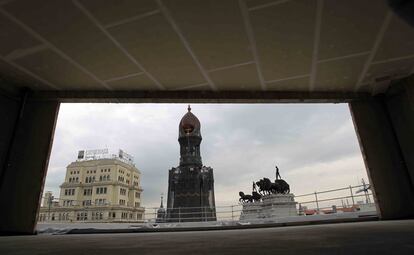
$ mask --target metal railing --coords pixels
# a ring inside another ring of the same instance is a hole
[[[348,209],[356,211],[363,204],[372,204],[374,200],[371,191],[365,188],[369,186],[366,184],[364,185],[359,185],[321,191],[316,191],[312,193],[304,194],[295,196],[295,201],[298,202],[297,209],[299,214],[306,214],[303,212],[326,213],[334,208],[338,211]],[[158,207],[145,208],[144,216],[146,221],[153,222],[164,222],[173,221],[177,222],[196,221],[207,221],[210,219],[216,219],[219,221],[238,221],[242,210],[242,204],[233,204],[235,205],[215,206],[215,216],[202,215],[203,209],[207,210],[211,210],[214,208],[206,207],[164,208],[167,218],[157,218],[158,211]],[[361,194],[357,194],[358,189],[366,189],[366,191]],[[191,212],[186,212],[183,210],[193,210],[195,209],[199,209],[198,214],[193,211]],[[176,212],[172,218],[170,213],[174,211]],[[362,200],[357,200],[362,198]]]
[[[351,186],[335,189],[326,190],[322,191],[299,195],[295,196],[295,199],[299,206],[298,210],[315,210],[316,212],[320,212],[324,210],[331,209],[333,205],[337,208],[350,208],[354,207],[356,208],[362,204],[370,204],[374,202],[372,191],[367,189],[368,185],[363,185]],[[356,194],[360,192],[364,193],[358,195]],[[363,199],[358,201],[357,199]],[[354,190],[359,189],[356,191]]]
[[[311,193],[303,194],[295,196],[295,201],[298,202],[297,206],[298,214],[308,214],[330,213],[346,209],[357,210],[363,204],[372,204],[373,198],[372,192],[366,188],[369,186],[365,184],[321,191],[316,191]],[[155,207],[145,208],[143,219],[149,222],[182,222],[197,221],[201,222],[206,221],[238,221],[244,205],[240,204],[227,205],[212,207],[191,207],[169,208],[164,208],[164,217],[160,217],[158,210],[161,208]],[[91,203],[91,205],[85,206],[80,205],[82,201],[72,200],[76,205],[62,207],[61,205],[57,208],[78,209],[83,207],[91,209],[91,207],[101,207],[110,206],[109,204],[105,205]],[[49,211],[47,219],[50,219],[50,211],[57,207],[49,207]],[[356,194],[362,191],[362,194]],[[108,218],[109,221],[114,218]],[[55,202],[55,200],[50,202]]]

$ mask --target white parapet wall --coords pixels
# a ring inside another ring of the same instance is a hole
[[[258,201],[250,203],[243,204],[242,212],[240,216],[240,221],[246,221],[262,219],[271,219],[276,218],[293,216],[297,216],[298,214],[296,207],[297,202],[294,201],[294,194],[271,194],[263,197],[262,201]]]

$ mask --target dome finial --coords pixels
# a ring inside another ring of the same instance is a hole
[[[192,111],[191,110],[190,104],[188,104],[188,112]]]

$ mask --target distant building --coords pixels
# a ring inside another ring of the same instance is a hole
[[[42,204],[42,206],[46,207],[53,206],[57,206],[58,204],[58,202],[56,201],[54,201],[54,199],[53,195],[51,191],[46,191],[44,194]]]
[[[201,127],[200,122],[196,116],[192,113],[189,105],[188,111],[182,118],[179,124],[179,135],[178,139],[180,146],[180,162],[179,166],[169,170],[168,200],[167,203],[167,221],[171,222],[178,221],[216,221],[216,216],[214,190],[214,184],[213,169],[210,167],[203,166],[200,152],[201,136]]]
[[[82,157],[67,166],[65,179],[60,188],[60,194],[57,205],[53,200],[51,192],[44,193],[43,203],[39,213],[39,221],[90,222],[139,222],[143,221],[144,208],[141,205],[141,194],[143,190],[140,185],[141,172],[134,165],[131,160],[126,160],[120,152],[119,156],[112,155],[110,158],[86,159]]]
[[[163,205],[163,195],[161,195],[161,203],[159,209],[157,211],[157,215],[156,222],[161,223],[161,222],[165,222],[166,220],[166,211]]]

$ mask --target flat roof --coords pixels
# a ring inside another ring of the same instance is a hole
[[[0,1],[0,77],[13,88],[28,87],[36,91],[48,91],[46,95],[67,98],[89,98],[121,91],[134,91],[145,97],[171,98],[171,93],[178,92],[179,99],[203,97],[201,92],[214,93],[225,91],[229,93],[257,92],[260,97],[265,97],[263,93],[304,93],[306,99],[319,92],[322,97],[346,98],[349,92],[356,98],[361,92],[376,93],[386,90],[390,81],[414,73],[414,29],[394,14],[384,1],[352,1],[294,0],[270,1],[266,0],[212,1],[105,1],[93,0],[55,1],[15,1]],[[71,97],[61,92],[77,92]],[[291,94],[295,98],[300,98],[301,94]]]

